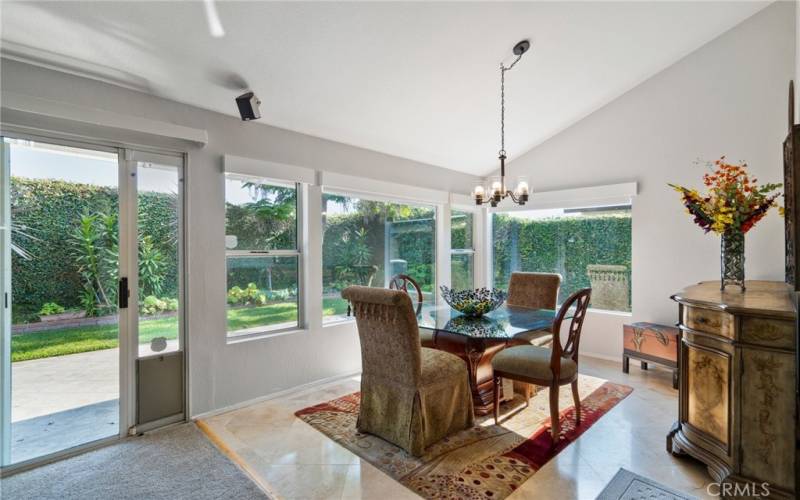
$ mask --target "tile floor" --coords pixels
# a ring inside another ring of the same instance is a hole
[[[580,372],[634,387],[633,393],[614,408],[575,442],[559,454],[526,482],[508,499],[594,499],[621,467],[700,498],[710,498],[704,487],[711,481],[703,465],[688,458],[674,458],[665,451],[665,437],[677,415],[677,392],[671,388],[671,372],[653,367],[643,372],[632,362],[630,375],[621,374],[621,364],[592,358],[583,358]],[[245,463],[249,471],[264,488],[285,499],[401,499],[418,497],[368,463],[296,418],[294,411],[356,391],[359,387],[358,379],[350,379],[275,399],[209,418],[205,422],[216,436]]]

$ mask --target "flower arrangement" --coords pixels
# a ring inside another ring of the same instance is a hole
[[[756,179],[749,176],[746,163],[732,164],[723,156],[709,165],[711,172],[704,174],[703,181],[708,190],[707,194],[702,195],[696,190],[673,184],[668,184],[681,194],[682,200],[688,214],[694,217],[694,222],[707,233],[712,232],[721,235],[721,290],[725,289],[726,284],[735,284],[745,291],[744,268],[744,235],[760,221],[777,202],[782,184],[770,183],[759,186]]]
[[[696,190],[673,184],[668,184],[681,194],[684,205],[688,213],[694,217],[694,222],[707,233],[711,231],[721,235],[732,231],[746,233],[765,216],[771,207],[775,206],[780,193],[776,191],[783,185],[772,183],[758,187],[756,178],[751,179],[746,170],[748,164],[742,163],[738,165],[727,163],[724,156],[708,165],[713,169],[711,173],[704,174],[703,181],[709,192],[703,197]]]

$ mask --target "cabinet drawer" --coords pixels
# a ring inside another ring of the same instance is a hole
[[[744,342],[771,347],[789,349],[795,349],[795,326],[792,321],[788,321],[776,319],[756,317],[743,317],[741,324],[741,338]]]
[[[729,314],[722,311],[699,308],[691,306],[684,306],[682,322],[685,326],[691,329],[703,332],[721,335],[729,338],[733,338],[733,317]]]

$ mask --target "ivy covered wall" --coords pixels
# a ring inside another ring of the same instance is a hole
[[[556,217],[545,219],[525,219],[504,214],[494,214],[492,223],[493,237],[492,243],[494,283],[497,288],[506,288],[512,271],[546,272],[560,273],[563,279],[559,299],[559,303],[577,290],[591,285],[587,271],[588,266],[597,264],[626,266],[628,272],[628,286],[630,286],[631,252],[631,219],[629,210],[618,214],[575,217]]]

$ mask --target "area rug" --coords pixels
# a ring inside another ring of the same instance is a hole
[[[359,433],[355,428],[360,402],[360,393],[355,393],[298,411],[295,415],[419,495],[428,499],[451,498],[505,498],[532,476],[553,457],[575,440],[631,392],[633,388],[582,375],[579,379],[579,395],[581,399],[582,419],[580,426],[575,424],[575,412],[570,389],[560,391],[560,407],[561,440],[554,446],[550,433],[549,402],[548,390],[541,390],[532,399],[529,407],[525,408],[520,396],[502,406],[501,415],[513,415],[495,425],[491,416],[479,417],[475,427],[455,434],[430,447],[423,457],[413,457],[398,447],[372,435]]]
[[[635,500],[644,499],[671,500],[695,500],[695,497],[689,496],[670,488],[650,479],[621,468],[598,496],[596,500]]]

